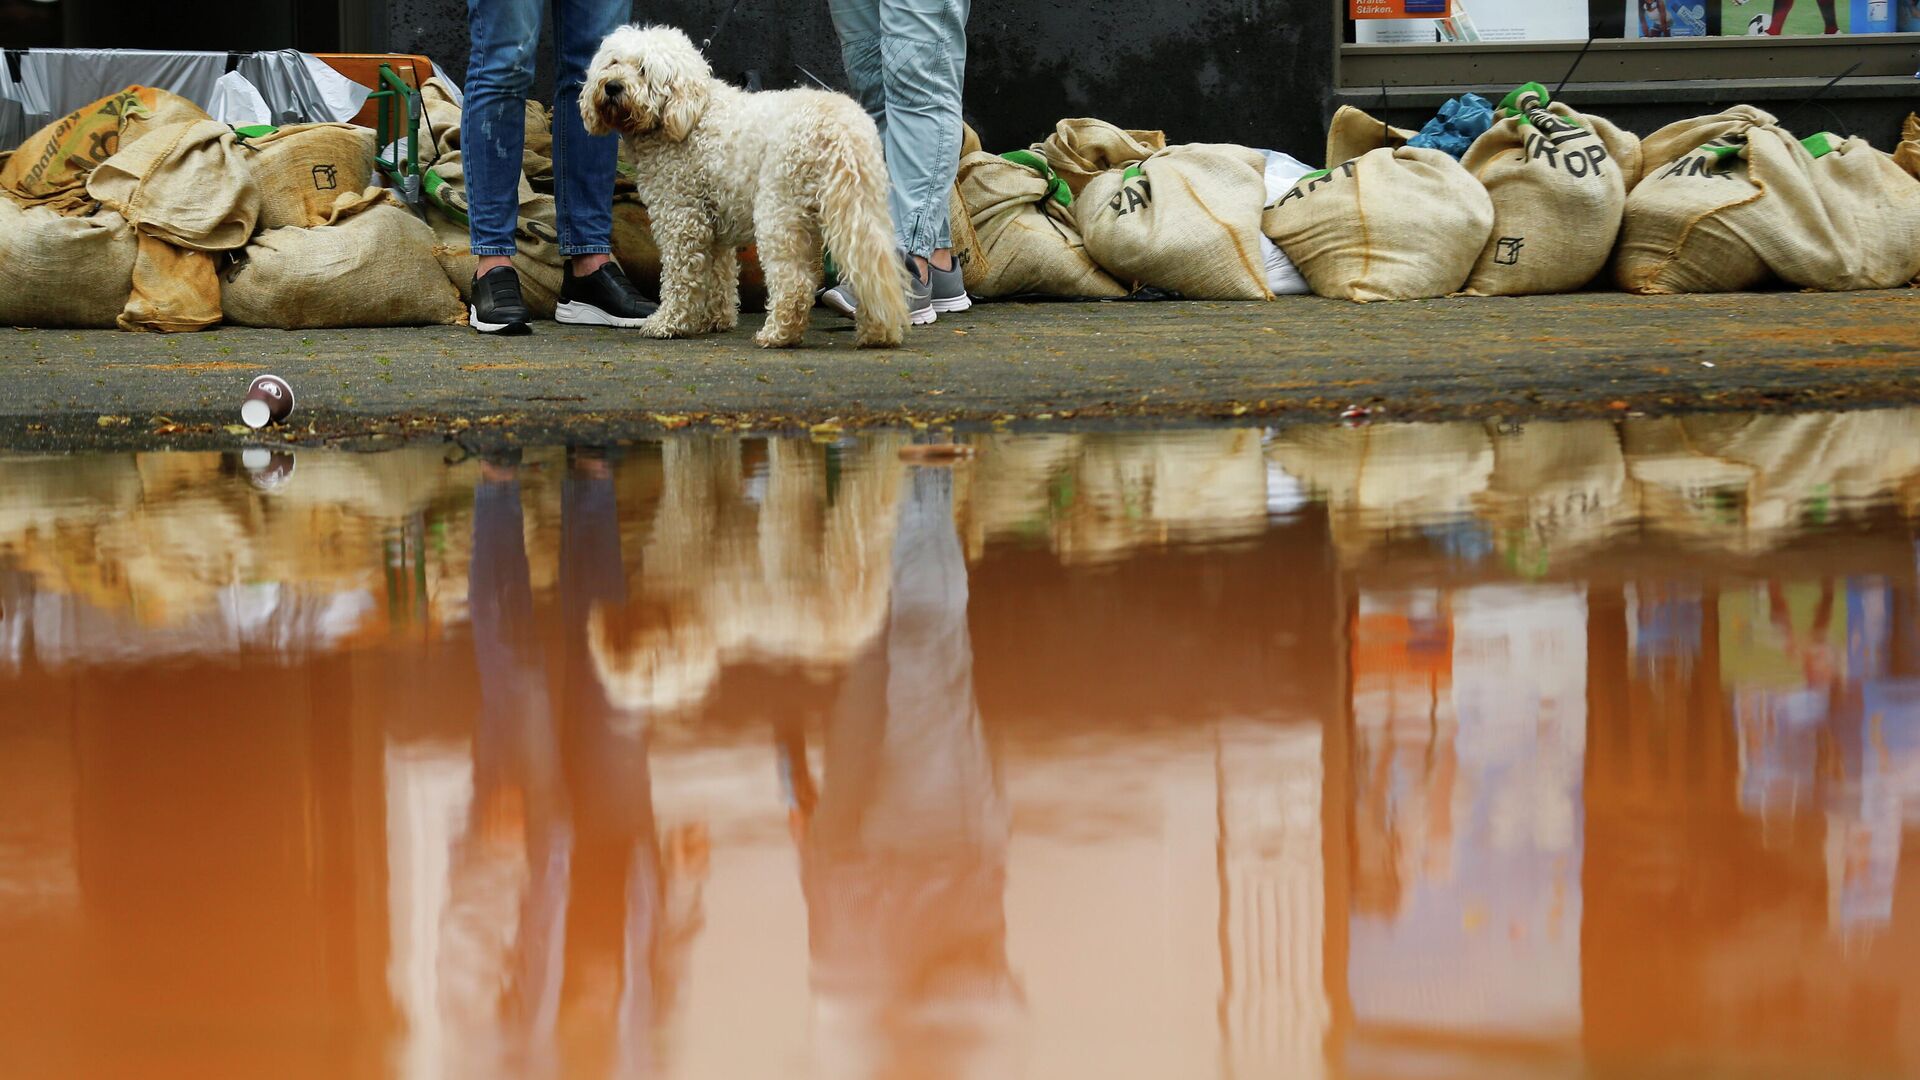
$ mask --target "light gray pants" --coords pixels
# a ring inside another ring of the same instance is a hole
[[[907,253],[924,257],[936,249],[952,246],[947,205],[957,169],[963,120],[961,110],[966,48],[965,30],[971,0],[829,0],[851,90],[880,128],[891,185],[891,211],[899,244]]]

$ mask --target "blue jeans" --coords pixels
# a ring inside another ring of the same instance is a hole
[[[970,0],[831,0],[831,10],[852,92],[880,128],[891,185],[890,205],[899,245],[910,254],[922,256],[951,245],[948,204],[957,169],[963,121],[961,109]]]
[[[471,251],[478,256],[511,256],[517,252],[514,233],[518,217],[518,192],[523,166],[525,100],[533,85],[543,6],[551,2],[556,54],[553,146],[558,244],[562,254],[610,253],[611,205],[618,149],[617,136],[588,136],[576,104],[592,56],[606,35],[632,19],[632,0],[468,0],[471,46],[462,120],[462,155],[469,207]]]

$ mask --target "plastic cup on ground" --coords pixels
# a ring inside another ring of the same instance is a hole
[[[263,374],[255,378],[249,388],[241,407],[241,419],[249,427],[257,430],[285,420],[295,408],[295,398],[292,389],[286,381],[275,375]]]

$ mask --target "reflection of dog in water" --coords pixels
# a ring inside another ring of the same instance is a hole
[[[827,670],[842,665],[876,635],[885,621],[889,591],[889,563],[898,499],[897,437],[877,437],[855,451],[838,451],[839,465],[830,478],[826,449],[801,440],[769,441],[763,490],[749,492],[740,443],[698,440],[668,443],[662,450],[664,485],[652,532],[623,608],[595,607],[589,621],[592,661],[611,702],[652,716],[695,708],[705,699],[727,662],[752,658]]]

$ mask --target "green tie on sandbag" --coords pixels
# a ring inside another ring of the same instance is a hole
[[[1090,118],[1061,119],[1057,124],[1055,132],[1042,142],[1031,147],[1031,152],[1043,158],[1076,198],[1094,178],[1106,172],[1142,161],[1167,147],[1165,132],[1122,129],[1104,121]]]
[[[1460,289],[1489,241],[1495,212],[1485,188],[1454,159],[1441,151],[1413,147],[1381,148],[1332,169],[1304,177],[1263,213],[1261,228],[1290,258],[1317,295],[1360,301],[1405,300],[1446,296]]]
[[[1842,140],[1825,132],[1800,141],[1775,124],[1751,124],[1684,155],[1648,176],[1629,198],[1615,275],[1623,290],[1645,293],[1741,292],[1774,278],[1805,289],[1839,291],[1900,287],[1920,277],[1920,185],[1890,157],[1859,138]]]
[[[1540,83],[1528,83],[1509,94],[1499,106],[1500,119],[1469,148],[1461,165],[1484,185],[1495,209],[1493,232],[1463,290],[1468,295],[1505,296],[1572,292],[1585,286],[1604,270],[1620,230],[1627,193],[1638,180],[1639,140],[1601,118],[1582,115],[1554,100]]]

